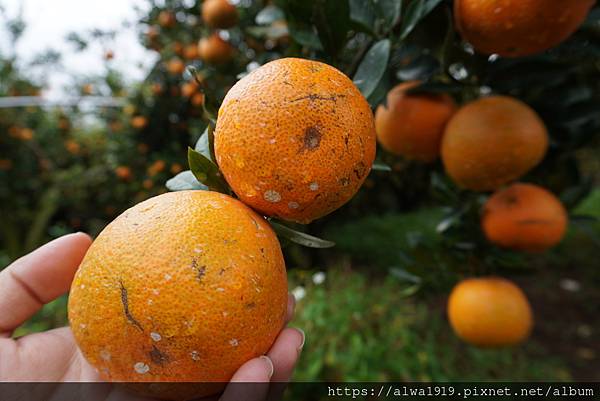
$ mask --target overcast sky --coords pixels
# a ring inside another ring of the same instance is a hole
[[[144,78],[146,69],[153,63],[154,55],[144,49],[138,41],[134,23],[130,29],[123,29],[123,21],[136,21],[135,4],[145,8],[146,2],[141,0],[0,0],[0,3],[8,16],[13,17],[22,13],[27,27],[24,35],[18,44],[16,50],[20,60],[29,60],[35,55],[49,48],[55,49],[63,54],[62,64],[68,72],[43,71],[51,90],[44,92],[45,96],[56,98],[67,94],[60,89],[68,82],[73,73],[93,74],[104,70],[102,58],[108,47],[116,54],[112,65],[124,73],[131,80]],[[83,32],[93,28],[122,30],[115,43],[108,46],[97,44],[83,52],[77,53],[72,45],[65,41],[66,35],[71,32]],[[4,52],[9,48],[8,38],[4,31],[0,31],[0,46]],[[39,76],[43,73],[37,70],[35,75]]]

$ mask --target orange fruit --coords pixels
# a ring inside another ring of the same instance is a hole
[[[147,119],[143,116],[136,116],[131,119],[131,123],[132,127],[136,129],[140,129],[144,128],[147,124]]]
[[[516,344],[527,338],[532,328],[533,320],[531,308],[526,297],[519,287],[506,279],[494,277],[465,279],[455,286],[450,295],[447,307],[447,312],[450,323],[456,335],[466,342],[476,346],[489,347],[496,347]]]
[[[69,301],[69,320],[77,343],[88,361],[96,368],[105,380],[127,382],[198,382],[188,388],[192,392],[185,395],[169,393],[169,386],[148,386],[146,390],[155,389],[154,396],[173,399],[180,398],[190,399],[218,392],[242,364],[267,352],[284,325],[287,307],[287,284],[285,267],[280,245],[274,232],[265,220],[239,201],[223,194],[205,191],[181,191],[163,194],[144,201],[121,214],[101,232],[88,251],[72,283]]]
[[[190,97],[195,94],[198,88],[198,84],[192,81],[193,82],[187,82],[182,84],[181,87],[181,95],[184,97]]]
[[[507,57],[519,57],[542,52],[557,45],[562,42],[575,32],[584,21],[595,0],[571,0],[567,2],[551,0],[455,0],[454,5],[454,14],[456,26],[464,39],[469,42],[480,52],[486,54],[497,54]]]
[[[375,123],[378,141],[383,148],[393,154],[426,162],[434,161],[439,155],[441,139],[447,122],[456,110],[456,104],[451,97],[445,94],[407,94],[407,90],[419,85],[419,81],[412,81],[403,83],[393,88],[387,95],[387,105],[380,105],[377,109],[375,115]]]
[[[0,170],[7,171],[12,169],[13,165],[13,164],[12,160],[8,159],[0,159]]]
[[[227,94],[219,110],[215,134],[215,151],[218,164],[227,181],[242,201],[264,214],[302,223],[307,223],[331,212],[349,201],[358,190],[370,171],[375,155],[375,135],[373,115],[366,100],[349,78],[333,67],[316,61],[292,58],[286,58],[270,62],[255,70],[237,82]]]
[[[199,57],[198,50],[198,45],[196,44],[192,44],[185,46],[185,47],[183,51],[183,57],[188,60],[193,60],[198,58]]]
[[[238,20],[238,12],[235,6],[234,6],[227,0],[205,0],[202,5],[201,12],[202,18],[207,25],[212,28],[226,29],[235,26]]]
[[[153,83],[151,86],[151,90],[153,94],[157,96],[161,94],[163,90],[162,85],[159,83]]]
[[[130,168],[126,166],[119,166],[115,169],[115,173],[118,178],[122,180],[127,181],[131,179],[132,177],[132,173]]]
[[[142,185],[143,188],[147,190],[148,190],[152,189],[154,185],[154,181],[153,180],[148,178],[148,179],[143,180]]]
[[[173,163],[170,167],[170,171],[172,174],[176,174],[180,173],[184,169],[182,165],[178,163]]]
[[[164,170],[166,166],[166,164],[164,160],[157,160],[152,164],[148,167],[147,172],[150,177],[154,176]]]
[[[149,150],[149,146],[145,143],[140,143],[137,145],[137,149],[139,153],[144,154],[148,152]]]
[[[200,39],[198,46],[198,54],[200,59],[209,64],[213,64],[217,65],[226,63],[232,59],[234,54],[234,48],[226,41],[221,38],[217,33],[214,33],[208,37]]]
[[[73,140],[66,140],[64,144],[67,151],[72,154],[75,155],[79,154],[81,150],[81,148],[80,144]]]
[[[166,28],[175,26],[176,22],[176,19],[175,14],[169,11],[165,10],[164,10],[159,13],[159,14],[157,19],[160,26]]]
[[[200,106],[204,104],[204,94],[200,93],[195,93],[191,98],[191,103],[195,106]]]
[[[173,75],[177,75],[182,74],[185,70],[185,63],[180,59],[176,57],[175,57],[171,59],[170,59],[167,64],[167,71]]]
[[[536,112],[524,103],[514,98],[505,96],[490,96],[472,102],[459,109],[447,124],[442,141],[441,152],[442,160],[448,175],[461,187],[477,191],[493,190],[522,176],[542,160],[548,147],[548,135],[545,125]]]
[[[495,193],[485,203],[481,220],[482,228],[489,241],[503,247],[532,252],[543,251],[559,243],[565,234],[568,222],[567,212],[558,198],[552,193],[541,187],[530,184],[517,183]]]
[[[93,89],[94,89],[92,84],[84,84],[82,87],[82,94],[86,95],[90,95],[93,93]]]

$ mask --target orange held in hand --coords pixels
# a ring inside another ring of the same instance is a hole
[[[490,197],[484,206],[481,224],[486,237],[492,242],[500,246],[524,251],[535,252],[543,251],[559,243],[564,236],[568,222],[567,212],[558,198],[550,192],[543,188],[535,185],[517,183],[497,192]]]
[[[270,347],[284,325],[287,311],[287,285],[284,261],[278,240],[268,223],[242,203],[226,195],[207,191],[184,191],[164,194],[145,201],[126,211],[105,228],[89,249],[73,281],[69,303],[69,319],[75,338],[85,357],[106,380],[126,382],[198,382],[186,388],[186,394],[171,392],[182,388],[170,386],[149,386],[142,389],[154,396],[171,399],[190,399],[217,393],[242,364],[265,353]]]
[[[264,214],[302,223],[308,223],[337,209],[353,197],[370,171],[375,155],[375,135],[373,116],[368,103],[350,79],[333,67],[319,62],[301,59],[287,58],[271,62],[255,70],[235,84],[226,96],[219,111],[215,135],[215,151],[218,164],[229,184],[242,201]]]
[[[506,279],[491,277],[486,278],[476,278],[464,280],[454,287],[448,301],[447,312],[452,328],[461,339],[473,345],[485,347],[496,347],[516,344],[527,338],[531,330],[533,323],[532,312],[528,301],[521,289]]]
[[[456,105],[453,99],[445,94],[408,94],[408,90],[420,84],[417,80],[398,85],[387,94],[387,105],[380,105],[377,109],[375,116],[375,121],[378,141],[383,148],[391,153],[409,158],[427,162],[433,161],[439,156],[441,139],[447,122],[456,110]]]
[[[228,0],[205,0],[202,6],[201,12],[202,14],[202,18],[207,25],[212,28],[225,29],[230,28],[237,24],[238,18],[238,13],[236,7],[231,4]]]
[[[447,124],[442,142],[441,155],[447,173],[457,185],[467,189],[478,191],[494,190],[521,177],[542,160],[548,147],[548,135],[545,125],[536,112],[524,103],[514,98],[505,96],[490,96],[472,102],[462,107]]]
[[[520,57],[542,52],[557,45],[562,42],[575,32],[584,21],[595,0],[571,0],[567,1],[547,0],[454,0],[454,13],[456,25],[465,40],[469,42],[480,52],[486,54],[497,54],[508,57]]]

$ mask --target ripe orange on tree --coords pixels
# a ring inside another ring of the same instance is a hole
[[[13,165],[13,164],[12,160],[8,159],[0,159],[0,170],[7,171],[12,169]]]
[[[176,57],[174,57],[169,60],[167,64],[167,71],[173,75],[177,75],[182,74],[185,70],[185,64],[180,58]]]
[[[72,154],[75,155],[79,154],[81,150],[81,145],[75,141],[73,140],[68,140],[66,141],[65,141],[64,145],[67,151]]]
[[[126,382],[197,382],[184,388],[168,385],[137,386],[155,396],[172,399],[190,399],[219,392],[240,366],[248,360],[266,353],[284,325],[287,307],[287,282],[284,261],[278,240],[270,226],[264,219],[239,201],[223,194],[205,191],[180,191],[156,196],[127,210],[106,227],[90,247],[73,281],[69,301],[69,320],[76,340],[85,357],[106,380]]]
[[[525,295],[519,287],[506,279],[493,277],[465,279],[455,286],[450,295],[447,307],[447,314],[454,332],[464,341],[473,345],[485,347],[496,347],[516,344],[527,338],[533,326],[533,320],[531,308]]]
[[[165,169],[166,165],[165,161],[163,160],[157,160],[149,166],[147,170],[148,176],[152,177],[161,172]]]
[[[487,54],[497,54],[508,57],[520,57],[542,52],[561,43],[577,30],[584,21],[595,0],[571,0],[567,2],[552,0],[454,0],[454,7],[455,23],[463,38],[469,42],[480,52]]]
[[[548,147],[548,135],[545,125],[536,112],[527,105],[515,98],[504,96],[488,96],[467,104],[458,110],[447,124],[442,141],[441,156],[446,171],[455,183],[461,187],[477,191],[493,190],[522,176],[542,160]]]
[[[406,91],[419,85],[420,81],[411,81],[397,85],[387,94],[387,103],[378,107],[375,114],[375,123],[378,141],[385,150],[396,155],[401,155],[408,158],[428,162],[434,161],[439,155],[442,136],[447,122],[456,110],[456,105],[453,99],[445,94],[411,94]]]
[[[186,82],[181,85],[181,95],[184,97],[190,97],[195,94],[198,89],[198,85],[196,82],[192,81],[190,82]]]
[[[227,0],[205,0],[202,5],[201,12],[202,18],[207,25],[212,28],[225,29],[233,27],[238,22],[238,12],[235,6],[234,6]]]
[[[132,173],[130,168],[126,166],[119,166],[115,169],[115,173],[118,178],[122,180],[127,181],[131,179],[132,177]]]
[[[176,174],[180,173],[184,169],[182,165],[178,163],[172,163],[170,167],[170,171],[172,174]]]
[[[191,101],[192,105],[196,106],[200,106],[204,104],[204,94],[200,93],[196,93],[191,97]]]
[[[146,117],[142,116],[134,116],[133,118],[132,116],[131,123],[132,127],[136,129],[140,129],[144,128],[147,124],[147,120]]]
[[[221,38],[218,33],[214,33],[209,36],[201,39],[198,44],[198,52],[199,58],[209,64],[217,65],[226,63],[232,59],[235,49],[226,41]]]
[[[334,67],[315,61],[292,58],[286,58],[270,62],[255,70],[237,82],[227,94],[219,110],[215,134],[215,151],[217,162],[228,183],[243,202],[266,215],[302,223],[306,223],[330,213],[350,200],[358,190],[370,171],[375,155],[375,135],[373,115],[367,102],[351,80]]]
[[[199,56],[198,49],[198,45],[196,44],[189,44],[184,47],[183,53],[183,57],[187,60],[194,60],[198,58]]]
[[[169,28],[175,26],[176,22],[176,18],[174,13],[170,11],[164,10],[159,13],[158,18],[158,22],[161,27]]]
[[[543,251],[559,243],[565,234],[568,222],[567,212],[559,199],[553,194],[544,188],[531,184],[517,183],[496,192],[485,203],[481,220],[482,228],[489,241],[503,247],[532,252]]]

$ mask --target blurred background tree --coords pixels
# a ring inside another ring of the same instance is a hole
[[[95,234],[127,207],[166,190],[165,181],[187,169],[187,147],[195,147],[228,90],[238,79],[268,61],[283,57],[310,58],[332,64],[352,78],[373,108],[386,103],[386,94],[400,82],[419,81],[414,93],[447,94],[459,105],[489,94],[511,95],[525,102],[541,116],[549,131],[551,147],[542,162],[521,179],[551,189],[569,210],[571,224],[565,242],[545,254],[523,254],[490,245],[480,230],[480,210],[488,195],[459,188],[446,176],[442,162],[425,163],[397,156],[379,148],[377,166],[357,196],[341,209],[301,230],[336,242],[337,247],[327,251],[309,250],[284,240],[291,284],[299,302],[297,323],[307,329],[308,344],[296,377],[306,380],[600,379],[594,369],[600,350],[593,334],[600,330],[596,316],[600,298],[593,256],[600,248],[599,142],[600,120],[600,8],[595,5],[580,29],[561,45],[539,54],[516,58],[482,55],[460,37],[454,24],[452,1],[432,0],[240,0],[233,6],[224,0],[149,0],[149,12],[141,12],[137,28],[141,42],[158,57],[143,82],[129,84],[111,64],[113,33],[95,30],[70,34],[69,42],[82,48],[99,40],[106,44],[104,75],[77,77],[72,95],[112,97],[123,102],[121,107],[95,107],[92,112],[79,106],[0,108],[0,197],[2,201],[2,265],[54,237],[77,229]],[[526,289],[537,317],[533,340],[520,348],[497,351],[479,350],[457,343],[448,328],[443,311],[444,299],[452,285],[463,276],[486,273],[509,275]],[[1,54],[0,59],[0,96],[37,96],[43,87],[27,77],[27,67],[17,69],[14,54]],[[46,308],[23,333],[60,324],[64,318],[64,299]],[[21,21],[8,21],[15,42],[25,27]],[[50,69],[56,55],[42,59]],[[305,394],[293,394],[293,398],[306,399]]]

